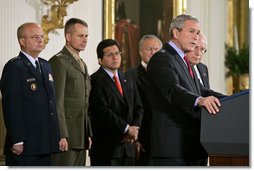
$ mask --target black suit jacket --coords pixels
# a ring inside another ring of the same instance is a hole
[[[124,77],[123,73],[118,72],[119,78],[124,92],[124,96],[123,98],[115,85],[112,78],[110,77],[101,66],[98,71],[91,75],[91,84],[92,86],[90,94],[89,105],[89,110],[91,117],[91,122],[93,134],[93,142],[91,150],[91,160],[93,160],[105,158],[109,159],[116,158],[121,158],[125,154],[130,157],[135,157],[135,148],[134,144],[122,144],[121,141],[124,136],[124,131],[127,125],[134,125],[140,127],[143,114],[143,110],[137,90],[134,82]]]
[[[146,154],[148,154],[150,150],[150,131],[151,115],[152,115],[151,111],[151,107],[149,104],[147,94],[147,82],[146,73],[147,75],[145,68],[141,65],[143,64],[139,64],[137,67],[130,69],[126,72],[126,76],[129,77],[135,81],[137,86],[140,97],[141,100],[144,108],[144,114],[141,127],[139,131],[139,141],[143,146],[146,152]]]
[[[202,81],[204,85],[204,87],[208,88],[209,89],[210,89],[209,80],[208,69],[206,65],[202,63],[199,63],[196,65],[201,77]]]
[[[24,142],[24,148],[23,155],[34,155],[49,154],[59,152],[59,146],[58,144],[60,139],[55,102],[55,96],[54,87],[51,68],[47,61],[39,57],[39,61],[41,68],[42,76],[38,75],[33,65],[23,53],[20,53],[18,57],[14,58],[7,62],[3,70],[1,81],[2,102],[4,119],[7,132],[6,137],[4,153],[9,156],[10,150],[13,144],[20,142]]]
[[[207,156],[207,154],[202,146],[200,142],[200,108],[194,106],[196,99],[200,96],[204,96],[213,95],[219,97],[221,94],[212,91],[201,86],[195,75],[195,79],[192,79],[190,75],[187,67],[183,60],[173,48],[167,43],[166,43],[163,48],[152,57],[148,64],[147,72],[148,80],[148,95],[152,110],[151,137],[151,157],[183,157],[189,160],[196,160]]]

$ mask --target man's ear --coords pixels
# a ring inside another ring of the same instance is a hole
[[[173,31],[173,36],[174,38],[178,38],[179,34],[179,30],[176,28],[174,28]]]
[[[71,39],[71,34],[70,33],[66,33],[65,36],[67,42],[69,42]]]
[[[101,63],[102,58],[98,58],[98,61],[99,65],[102,65],[102,61]]]
[[[18,39],[20,46],[23,46],[24,48],[25,44],[24,42],[26,40],[24,38],[20,38]]]

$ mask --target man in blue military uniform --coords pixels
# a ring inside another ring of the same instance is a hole
[[[35,23],[25,23],[20,26],[17,31],[17,35],[21,50],[20,54],[6,63],[2,75],[0,86],[3,98],[2,101],[3,113],[6,129],[7,130],[4,151],[6,158],[6,165],[11,166],[46,166],[51,165],[50,161],[52,152],[53,153],[59,152],[59,129],[57,120],[57,116],[55,104],[55,96],[53,80],[51,68],[47,61],[39,57],[39,54],[44,48],[43,32],[41,27]]]

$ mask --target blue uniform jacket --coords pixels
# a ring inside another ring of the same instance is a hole
[[[24,148],[23,155],[51,154],[59,151],[59,140],[60,140],[55,101],[55,96],[54,87],[51,68],[49,64],[46,60],[39,58],[42,73],[41,75],[37,74],[35,68],[25,55],[21,51],[19,56],[14,58],[7,62],[3,70],[0,86],[2,94],[2,99],[3,113],[6,129],[7,129],[4,154],[9,152],[12,145],[18,142],[24,142]]]

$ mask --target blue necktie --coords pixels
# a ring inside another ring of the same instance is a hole
[[[42,73],[41,72],[40,66],[38,60],[35,61],[36,66],[36,70],[38,73]]]

